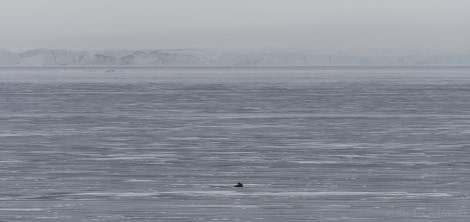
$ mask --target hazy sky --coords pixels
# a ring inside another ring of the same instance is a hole
[[[424,50],[439,51],[470,50],[470,0],[0,0],[0,48],[15,51],[37,48],[89,49],[150,49],[191,48],[237,50],[272,50],[363,49]]]

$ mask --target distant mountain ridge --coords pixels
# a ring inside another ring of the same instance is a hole
[[[113,65],[136,66],[160,66],[171,65],[178,66],[205,65],[209,66],[213,65],[222,66],[226,65],[231,66],[272,66],[276,65],[285,66],[336,66],[347,65],[356,66],[389,65],[470,65],[470,53],[452,54],[442,54],[424,55],[413,53],[402,55],[378,54],[359,54],[340,52],[333,52],[329,53],[321,52],[316,53],[278,52],[261,53],[257,52],[215,52],[211,51],[183,49],[171,50],[114,50],[92,51],[79,51],[48,49],[36,49],[19,53],[15,53],[4,50],[0,50],[0,66],[36,66],[59,65]]]

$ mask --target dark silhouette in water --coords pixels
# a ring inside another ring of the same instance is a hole
[[[238,181],[237,185],[232,186],[234,187],[243,187],[243,184],[239,182]]]

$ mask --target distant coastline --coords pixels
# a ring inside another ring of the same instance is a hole
[[[381,53],[372,54],[368,53],[333,52],[330,53],[324,52],[219,52],[190,49],[162,50],[113,50],[91,51],[65,50],[55,49],[36,49],[17,53],[4,50],[0,50],[0,66],[466,66],[470,65],[470,53],[463,53],[455,54],[445,53],[423,54],[415,53],[403,54]]]

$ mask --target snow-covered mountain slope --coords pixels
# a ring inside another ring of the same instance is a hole
[[[304,66],[355,65],[464,65],[470,65],[470,54],[435,54],[431,55],[411,54],[402,55],[382,54],[353,53],[335,52],[327,53],[323,52],[319,53],[272,52],[268,53],[250,52],[218,52],[199,50],[134,50],[82,51],[77,51],[46,49],[37,49],[18,53],[14,53],[3,50],[0,50],[0,65],[7,66],[31,66],[54,65],[145,65],[151,66],[168,65],[226,65],[241,66],[245,65],[264,66],[274,65],[297,66],[306,65]]]

